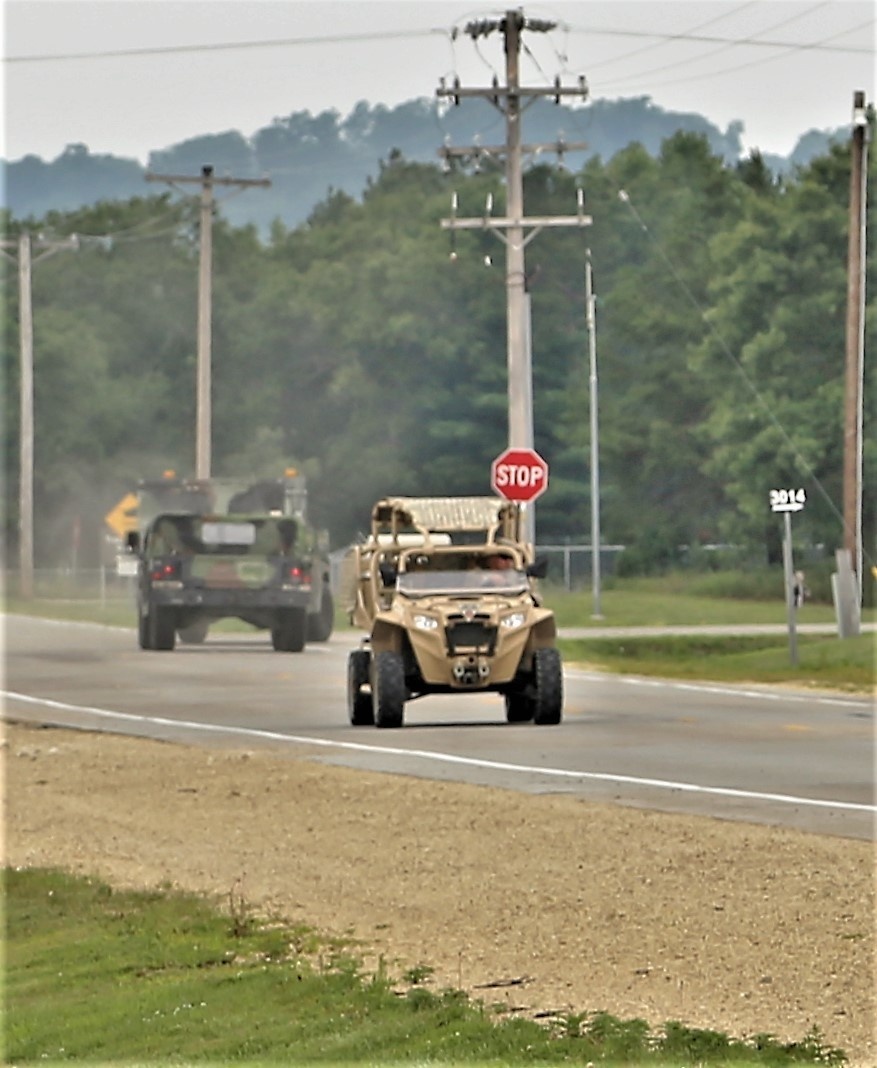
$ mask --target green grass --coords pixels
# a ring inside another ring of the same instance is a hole
[[[594,599],[591,592],[568,593],[546,587],[545,602],[553,609],[559,627],[598,628],[644,626],[734,626],[770,624],[783,628],[777,635],[739,636],[673,636],[561,639],[558,643],[567,662],[584,664],[595,670],[650,676],[743,683],[787,684],[857,693],[873,693],[875,682],[875,636],[867,633],[840,641],[835,635],[815,636],[796,631],[797,663],[793,665],[781,578],[772,574],[727,573],[698,575],[676,573],[654,578],[612,579],[600,597],[601,618],[594,618]],[[796,624],[836,624],[833,605],[809,599],[796,613]],[[863,610],[863,622],[872,624],[877,616],[873,607]]]
[[[790,684],[805,688],[821,688],[853,693],[873,693],[875,683],[875,634],[867,634],[845,639],[797,634],[797,665],[793,664],[788,636],[689,636],[559,639],[558,643],[567,664],[578,664],[599,671],[671,678],[710,680],[734,683]]]
[[[544,1023],[514,1017],[472,1000],[457,990],[429,990],[427,966],[399,976],[363,972],[354,945],[324,939],[308,928],[254,917],[241,900],[230,899],[223,910],[201,899],[171,891],[147,893],[115,890],[100,882],[51,870],[4,870],[7,933],[5,981],[6,1006],[5,1063],[50,1065],[79,1061],[104,1064],[319,1065],[587,1065],[744,1065],[843,1064],[843,1052],[825,1047],[815,1031],[788,1045],[762,1035],[748,1042],[670,1022],[655,1031],[639,1020],[622,1021],[605,1013],[548,1017]]]
[[[15,595],[7,595],[4,600],[4,611],[9,613],[30,615],[59,620],[86,621],[112,626],[121,626],[134,628],[136,624],[136,605],[132,599],[108,599],[103,603],[96,599],[71,599],[48,597],[37,597],[27,600]]]
[[[600,592],[600,619],[594,618],[595,604],[591,590],[568,593],[556,587],[545,585],[543,590],[546,603],[553,608],[559,627],[645,626],[779,624],[787,623],[787,611],[781,587],[774,591],[765,576],[763,589],[772,596],[756,596],[748,577],[724,575],[719,583],[716,576],[673,574],[659,578],[613,579]],[[835,623],[835,613],[832,604],[809,600],[798,610],[797,617],[800,623]],[[863,613],[863,620],[875,621],[874,609]]]

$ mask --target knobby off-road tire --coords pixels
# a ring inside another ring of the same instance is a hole
[[[282,652],[300,652],[304,648],[307,634],[307,614],[305,609],[284,609],[278,613],[276,624],[271,630],[272,644],[275,651]]]
[[[534,703],[527,693],[510,693],[505,695],[506,718],[508,723],[520,723],[532,721],[534,714]]]
[[[319,612],[308,615],[308,628],[307,639],[311,642],[324,642],[328,640],[332,633],[334,625],[334,604],[332,596],[328,588],[323,588]]]
[[[354,726],[374,725],[375,720],[373,699],[370,691],[363,691],[362,687],[369,683],[370,655],[366,649],[356,649],[349,654],[347,668],[347,698],[349,721]]]
[[[535,650],[533,658],[533,671],[534,693],[533,702],[534,722],[539,725],[553,725],[561,723],[563,696],[562,661],[559,651],[554,648],[543,648]]]
[[[400,654],[392,651],[377,652],[372,657],[372,688],[375,724],[380,728],[397,728],[402,726],[406,693],[403,662]]]

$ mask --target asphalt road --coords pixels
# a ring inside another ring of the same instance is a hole
[[[406,705],[405,727],[394,731],[349,726],[345,700],[346,656],[356,637],[344,634],[297,654],[273,653],[266,636],[210,636],[203,646],[179,645],[173,654],[139,651],[133,630],[7,615],[5,622],[4,718],[158,738],[206,746],[265,747],[299,757],[386,772],[491,785],[535,793],[562,792],[597,801],[791,827],[832,835],[870,839],[876,827],[874,705],[870,699],[795,692],[787,689],[682,683],[566,670],[564,722],[555,728],[505,724],[503,702],[494,694],[422,698]]]

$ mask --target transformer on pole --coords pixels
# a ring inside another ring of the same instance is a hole
[[[501,19],[484,19],[467,24],[465,31],[473,40],[497,32],[502,33],[506,60],[506,84],[477,90],[441,84],[436,96],[450,99],[457,105],[464,96],[488,99],[505,116],[506,138],[504,146],[457,149],[445,146],[438,153],[448,161],[452,158],[505,157],[506,173],[506,214],[501,217],[493,217],[491,200],[481,218],[457,218],[455,207],[452,216],[441,221],[443,229],[480,229],[493,231],[506,245],[508,404],[508,444],[510,448],[532,449],[534,445],[529,313],[525,263],[525,246],[545,227],[580,227],[590,225],[593,219],[583,214],[583,195],[579,190],[578,214],[570,216],[526,217],[524,213],[522,163],[523,154],[553,148],[561,155],[566,151],[584,149],[586,144],[568,144],[559,139],[556,145],[523,145],[521,133],[521,120],[526,104],[540,97],[552,97],[557,104],[565,95],[587,99],[588,91],[582,77],[576,87],[562,87],[557,79],[553,87],[525,88],[519,83],[519,63],[522,31],[547,32],[555,27],[555,23],[525,17],[521,10],[508,10]],[[534,541],[535,516],[531,505],[526,511],[527,540]]]

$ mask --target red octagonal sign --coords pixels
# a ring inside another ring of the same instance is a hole
[[[548,466],[544,459],[534,450],[526,448],[509,448],[499,455],[493,462],[491,469],[491,488],[499,495],[509,500],[521,502],[527,502],[537,499],[548,487]]]

